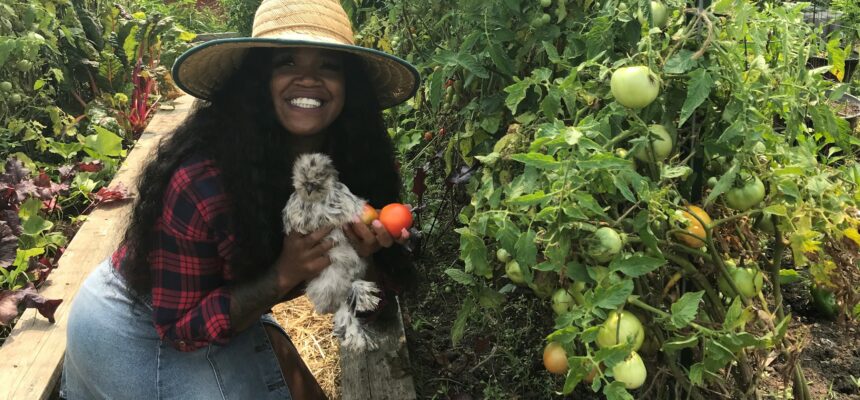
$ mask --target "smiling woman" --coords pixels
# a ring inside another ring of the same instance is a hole
[[[345,83],[342,56],[335,51],[311,48],[278,49],[273,57],[273,68],[270,86],[275,112],[281,125],[293,135],[301,136],[314,135],[332,123],[343,109],[345,96]]]
[[[355,216],[356,223],[325,227],[306,234],[282,233],[280,213],[293,190],[290,178],[293,161],[303,153],[322,152],[331,157],[343,183],[355,194],[378,206],[399,201],[399,178],[395,169],[393,146],[383,123],[381,110],[407,100],[417,89],[417,73],[411,65],[393,56],[353,45],[349,21],[338,1],[265,0],[256,14],[252,38],[214,40],[194,48],[179,58],[172,72],[177,85],[201,100],[187,120],[159,145],[155,156],[144,169],[137,184],[139,193],[128,229],[118,250],[86,279],[70,310],[62,393],[67,399],[116,398],[196,398],[313,399],[325,397],[283,330],[270,315],[271,306],[301,294],[305,284],[330,265],[331,231],[342,228],[356,252],[378,268],[375,278],[383,289],[381,304],[406,281],[411,271],[403,244],[408,232],[395,239],[377,220],[368,227]]]

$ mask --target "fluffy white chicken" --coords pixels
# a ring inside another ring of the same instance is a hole
[[[349,189],[338,180],[338,174],[331,159],[324,154],[314,153],[299,156],[293,167],[293,185],[295,189],[282,212],[284,231],[288,234],[294,230],[304,235],[323,227],[335,226],[328,237],[335,245],[328,253],[332,264],[307,284],[306,293],[318,313],[334,313],[334,333],[344,347],[352,351],[373,350],[376,346],[367,329],[356,316],[356,312],[374,311],[380,300],[378,287],[372,282],[363,280],[367,265],[350,244],[341,227],[351,222],[362,212],[365,201],[351,193]]]

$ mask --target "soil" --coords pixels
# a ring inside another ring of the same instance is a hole
[[[787,310],[795,316],[789,330],[804,337],[805,345],[801,358],[806,378],[810,381],[811,390],[815,398],[842,399],[860,399],[860,382],[855,383],[854,379],[860,379],[860,326],[857,322],[831,321],[821,316],[810,301],[807,290],[802,283],[786,286],[784,292]]]
[[[860,104],[851,103],[845,102],[828,102],[834,110],[838,116],[843,118],[850,117],[855,117],[860,114]]]

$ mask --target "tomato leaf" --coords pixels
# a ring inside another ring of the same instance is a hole
[[[514,75],[513,65],[510,61],[509,57],[504,51],[500,45],[494,41],[488,45],[488,50],[490,57],[497,69],[505,75],[510,76]]]
[[[619,259],[617,258],[610,263],[609,267],[612,272],[619,271],[630,277],[635,278],[649,273],[666,264],[666,260],[662,258],[657,258],[646,256],[641,256],[635,255],[625,259]]]
[[[627,298],[633,293],[634,287],[633,281],[630,279],[626,279],[611,285],[607,288],[601,287],[597,287],[594,292],[593,304],[597,307],[608,309],[615,309],[622,304],[626,302]]]
[[[687,96],[682,108],[679,118],[678,126],[682,126],[698,107],[707,99],[714,84],[714,80],[711,76],[705,69],[699,68],[690,73],[690,77],[687,90]]]
[[[679,329],[687,326],[696,316],[698,312],[698,308],[704,293],[703,291],[685,293],[679,300],[672,304],[671,309],[671,322],[675,328]]]
[[[666,62],[664,68],[664,72],[671,74],[685,74],[698,64],[692,57],[695,53],[686,49],[682,49],[670,57]]]
[[[510,157],[514,160],[520,162],[528,166],[531,166],[540,169],[552,170],[558,168],[560,164],[555,158],[549,155],[533,152],[523,154],[515,154]]]
[[[634,228],[645,246],[654,253],[658,254],[662,253],[659,248],[657,239],[651,229],[649,222],[649,214],[647,210],[642,210],[637,215],[634,221]]]
[[[710,192],[704,203],[704,207],[708,207],[716,198],[733,187],[736,178],[740,168],[739,164],[735,162],[729,170],[721,176],[714,188]]]
[[[525,195],[520,196],[507,200],[508,204],[516,206],[531,206],[541,204],[545,202],[548,198],[549,200],[553,196],[545,194],[542,190],[537,192]]]
[[[635,398],[626,390],[624,382],[615,381],[604,387],[603,392],[607,400],[632,400]]]
[[[476,235],[468,228],[461,228],[456,230],[460,235],[460,257],[465,263],[465,273],[473,273],[480,276],[492,276],[492,270],[489,265],[487,259],[487,249],[482,239]]]
[[[505,104],[511,112],[516,115],[518,106],[526,97],[528,89],[531,87],[532,83],[529,79],[521,80],[516,80],[519,78],[514,78],[516,82],[504,88],[504,91],[508,94],[505,101]]]
[[[536,233],[529,229],[528,231],[521,233],[515,245],[515,258],[520,263],[523,268],[530,268],[536,264],[537,249],[535,242]]]
[[[462,270],[451,268],[445,270],[445,272],[450,278],[459,283],[467,286],[471,286],[475,284],[473,277]]]
[[[466,325],[475,308],[475,302],[472,297],[468,297],[461,307],[453,324],[451,333],[452,345],[456,347],[459,342],[462,338],[465,332]]]
[[[466,53],[454,53],[448,50],[443,50],[440,54],[435,57],[434,60],[443,65],[452,66],[461,66],[475,75],[481,78],[485,78],[489,77],[489,73],[481,64],[474,55]]]

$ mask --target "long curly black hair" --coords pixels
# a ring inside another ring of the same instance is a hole
[[[268,79],[259,79],[271,75],[272,49],[250,49],[239,69],[214,92],[209,102],[198,101],[187,119],[160,143],[155,156],[145,167],[137,181],[139,195],[122,243],[126,248],[126,256],[119,268],[128,286],[138,294],[149,294],[152,283],[148,257],[156,244],[154,226],[163,210],[162,198],[174,172],[181,163],[194,155],[201,155],[212,160],[221,172],[222,183],[234,206],[231,212],[237,247],[229,261],[235,279],[240,282],[259,276],[274,263],[282,248],[283,237],[281,211],[293,190],[285,131],[277,121],[271,98]],[[340,179],[354,193],[377,207],[399,200],[400,179],[395,166],[393,145],[384,125],[380,107],[359,60],[348,54],[344,54],[346,97],[343,111],[330,127],[326,147],[340,174]],[[396,245],[375,253],[375,263],[383,273],[383,279],[398,290],[410,285],[413,275],[411,260],[403,248]]]

